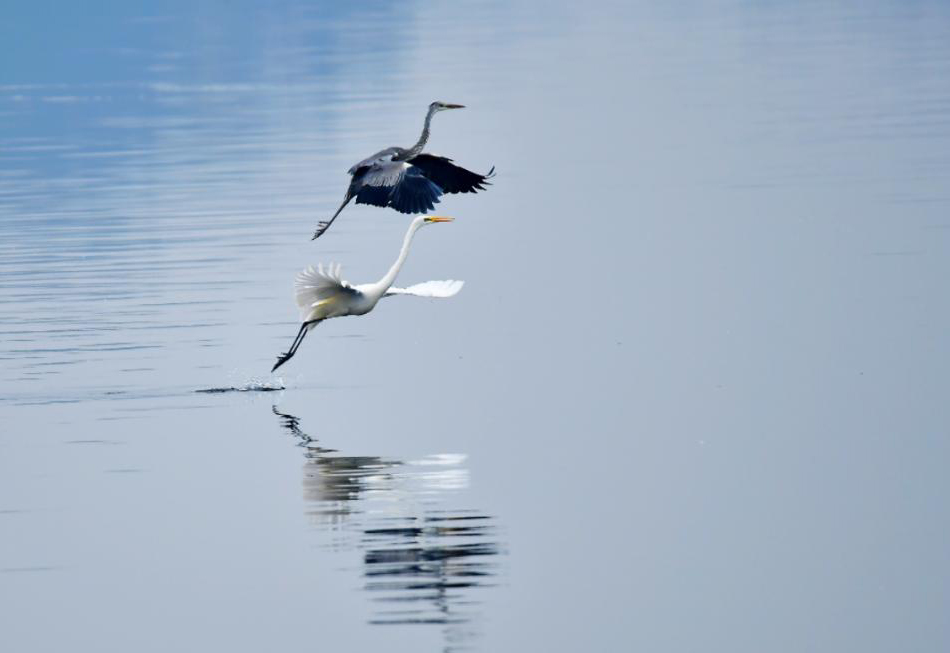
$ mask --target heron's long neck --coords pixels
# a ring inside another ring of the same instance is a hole
[[[410,226],[405,236],[401,250],[397,259],[390,269],[382,279],[377,284],[380,294],[384,294],[392,285],[395,281],[400,270],[407,258],[411,242],[417,230],[423,224],[414,222]]]
[[[436,107],[430,107],[425,119],[423,130],[418,141],[409,151],[407,158],[411,158],[421,153],[429,137],[431,120],[436,111]]]

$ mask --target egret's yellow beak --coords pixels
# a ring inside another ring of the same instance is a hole
[[[454,217],[440,216],[426,216],[425,219],[426,222],[431,222],[435,223],[444,222],[449,222],[454,221]]]

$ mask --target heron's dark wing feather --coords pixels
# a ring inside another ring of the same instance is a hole
[[[432,209],[442,193],[442,189],[430,180],[418,169],[405,162],[389,162],[374,165],[354,177],[355,194],[357,203],[368,204],[379,206],[388,206],[402,213],[421,213]]]
[[[363,186],[355,195],[357,204],[364,204],[385,207],[388,205],[391,188],[385,187]]]
[[[442,194],[442,189],[417,170],[410,167],[400,182],[394,187],[390,196],[389,206],[400,212],[410,214],[418,214],[430,211],[439,200]]]
[[[424,175],[440,187],[446,193],[473,193],[484,189],[491,183],[486,181],[494,175],[494,168],[485,175],[478,174],[456,165],[449,158],[427,154],[420,154],[407,161],[413,166],[421,170]]]
[[[385,161],[362,166],[358,169],[351,184],[351,189],[356,197],[356,203],[385,207],[389,205],[390,197],[393,187],[397,185],[404,176],[409,166],[405,163]]]

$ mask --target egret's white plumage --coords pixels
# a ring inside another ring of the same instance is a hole
[[[405,288],[392,287],[384,293],[386,297],[394,295],[410,295],[422,297],[441,298],[447,298],[456,295],[461,289],[464,284],[464,281],[452,280],[436,280],[419,283]]]
[[[341,278],[341,264],[328,264],[325,269],[322,263],[315,267],[309,266],[296,276],[295,287],[296,302],[300,310],[301,320],[305,322],[314,319],[313,312],[318,309],[325,311],[333,305],[340,305],[339,298],[347,296],[354,297],[359,293],[353,286]],[[331,315],[323,315],[324,319]]]
[[[411,222],[397,260],[383,278],[373,283],[354,285],[342,279],[340,264],[309,266],[297,275],[295,282],[295,299],[301,314],[302,325],[290,349],[279,357],[272,371],[279,367],[293,356],[306,334],[321,321],[329,318],[365,314],[372,310],[382,297],[397,295],[410,295],[434,298],[452,297],[460,291],[464,282],[454,280],[428,281],[405,288],[391,287],[407,257],[410,245],[416,232],[424,225],[452,221],[453,218],[434,216],[419,216]]]

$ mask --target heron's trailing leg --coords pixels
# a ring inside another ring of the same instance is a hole
[[[272,373],[291,358],[294,356],[302,341],[309,330],[309,327],[319,321],[317,319],[312,321],[303,323],[296,337],[288,351],[278,356],[278,359],[271,371]]]
[[[354,196],[348,189],[345,199],[343,202],[331,218],[327,221],[320,221],[316,230],[312,238],[314,240],[323,234],[330,226],[343,209]]]

